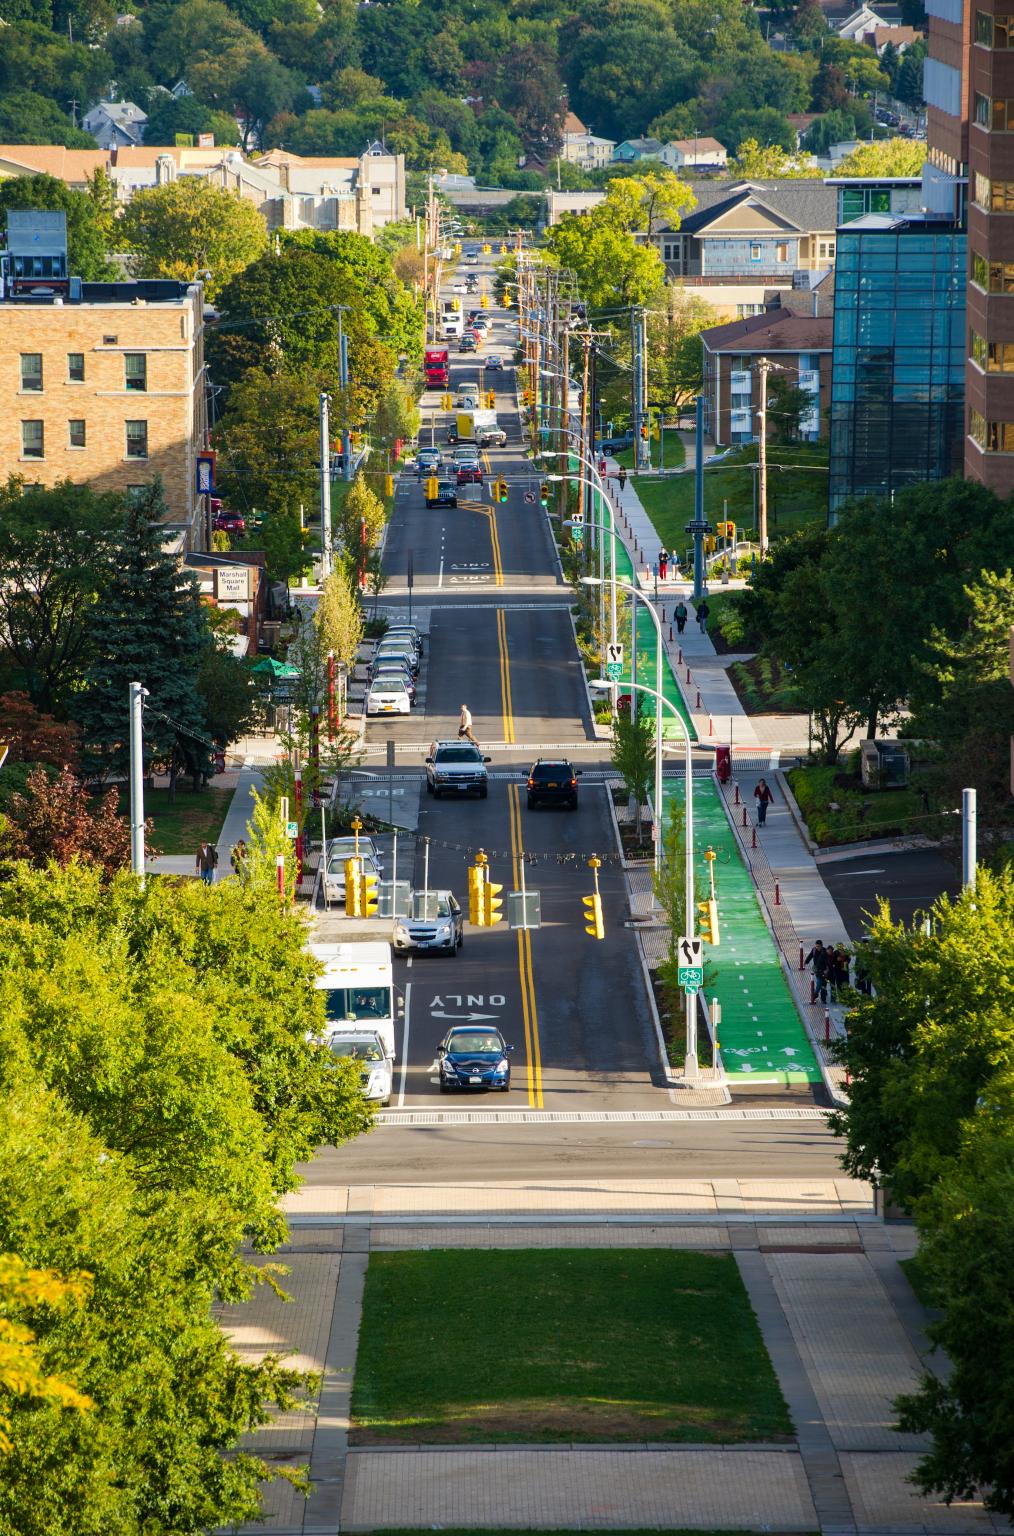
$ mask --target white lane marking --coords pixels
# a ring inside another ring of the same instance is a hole
[[[439,591],[443,586],[444,568],[444,558],[443,551],[441,551],[438,574],[438,581],[437,585]]]
[[[405,990],[405,998],[403,1048],[398,1097],[398,1105],[399,1109],[404,1107],[407,1077],[409,1036],[410,1028],[410,1007],[412,983],[406,981]]]
[[[720,1122],[826,1121],[828,1110],[808,1107],[780,1107],[745,1109],[726,1107],[691,1109],[660,1109],[623,1111],[467,1110],[427,1109],[416,1107],[399,1114],[393,1110],[378,1112],[377,1125],[399,1126],[446,1124],[570,1124],[577,1123],[618,1124]]]

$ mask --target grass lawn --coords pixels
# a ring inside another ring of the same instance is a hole
[[[167,788],[148,789],[145,795],[145,811],[155,824],[151,842],[163,854],[195,854],[202,840],[217,841],[233,795],[233,790],[208,787],[194,793],[188,784],[179,784],[174,805],[169,803]],[[122,812],[129,812],[126,790],[121,789],[120,804]]]
[[[750,661],[733,663],[729,669],[730,680],[748,713],[777,712],[806,712],[806,706],[791,674],[784,671],[778,663],[765,657],[757,656]]]
[[[814,522],[823,524],[827,514],[827,449],[820,445],[797,445],[786,449],[769,443],[768,456],[769,537],[773,540]],[[729,516],[742,536],[755,533],[754,486],[757,449],[752,444],[713,469],[706,469],[704,476],[705,517],[713,523],[722,520],[726,500]],[[637,491],[664,544],[682,556],[689,544],[684,528],[694,512],[694,475],[688,474],[665,480],[636,477]]]
[[[352,1443],[591,1442],[643,1440],[677,1442],[785,1441],[793,1428],[733,1256],[640,1250],[456,1251],[372,1254],[368,1269],[352,1403]]]
[[[786,776],[814,840],[821,846],[826,846],[912,832],[934,837],[949,829],[953,820],[931,814],[935,809],[931,792],[928,817],[916,771],[916,786],[890,790],[863,790],[856,774],[844,772],[838,767],[808,766],[790,770]],[[831,810],[832,802],[839,807]]]
[[[663,467],[668,470],[684,466],[686,460],[685,445],[674,428],[665,431]],[[631,445],[612,456],[618,464],[632,471],[634,464],[634,446]],[[651,458],[653,467],[658,468],[660,460],[660,444],[656,439],[651,438]]]

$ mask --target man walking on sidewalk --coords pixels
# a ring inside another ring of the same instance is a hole
[[[705,598],[696,606],[696,616],[700,631],[703,635],[707,635],[707,622],[710,611],[710,608]]]
[[[684,603],[681,599],[675,609],[674,615],[677,627],[678,634],[683,635],[688,617],[688,611]]]
[[[621,494],[624,490],[627,478],[627,472],[626,467],[621,465],[618,472],[618,478]]]
[[[829,965],[828,953],[823,944],[822,940],[817,939],[809,953],[805,957],[804,964],[811,964],[816,990],[817,999],[824,1005],[827,1001],[827,992]]]
[[[768,806],[773,800],[773,795],[763,776],[759,781],[753,793],[757,802],[758,824],[761,828],[765,826]]]
[[[214,882],[214,874],[218,861],[218,856],[216,848],[205,840],[201,844],[195,860],[195,872],[203,882],[209,885]]]

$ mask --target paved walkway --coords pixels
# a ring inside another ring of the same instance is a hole
[[[273,1461],[308,1461],[312,1490],[307,1501],[282,1482],[266,1489],[264,1529],[278,1536],[324,1536],[382,1528],[599,1529],[641,1528],[835,1533],[839,1536],[974,1536],[1012,1529],[974,1503],[948,1506],[918,1497],[907,1480],[924,1442],[892,1431],[891,1401],[914,1382],[925,1350],[924,1315],[896,1262],[914,1248],[911,1228],[891,1228],[848,1208],[853,1191],[848,1181],[832,1181],[841,1214],[824,1224],[806,1218],[794,1225],[759,1213],[739,1222],[732,1207],[748,1187],[744,1182],[707,1184],[719,1213],[700,1223],[611,1225],[578,1184],[504,1185],[512,1210],[526,1189],[531,1203],[569,1204],[572,1220],[535,1227],[502,1218],[480,1224],[452,1220],[449,1226],[392,1221],[390,1205],[444,1214],[461,1206],[465,1187],[474,1210],[486,1202],[488,1186],[430,1187],[417,1198],[397,1189],[371,1192],[367,1222],[354,1224],[337,1213],[367,1203],[360,1189],[327,1197],[338,1221],[320,1213],[294,1228],[281,1258],[291,1271],[284,1283],[298,1305],[288,1305],[263,1286],[243,1305],[215,1310],[243,1358],[291,1348],[298,1366],[323,1373],[322,1391],[307,1413],[286,1413],[242,1444]],[[368,1252],[423,1247],[583,1247],[675,1246],[734,1253],[795,1426],[796,1441],[785,1445],[531,1445],[349,1448],[348,1409]],[[809,1186],[771,1184],[766,1197],[807,1207]],[[313,1194],[304,1190],[289,1200],[298,1205]]]

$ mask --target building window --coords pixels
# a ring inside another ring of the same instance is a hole
[[[68,447],[73,448],[86,448],[86,424],[84,419],[70,419],[68,423]]]
[[[22,451],[22,457],[27,458],[40,459],[44,457],[44,423],[40,420],[29,420],[21,422]]]
[[[972,261],[972,280],[979,287],[991,293],[1000,294],[1014,294],[1014,262],[989,262],[983,256],[973,252]]]
[[[762,251],[761,243],[752,243],[750,247],[750,259],[753,261],[758,261],[761,259]]]
[[[147,381],[146,353],[128,353],[124,355],[125,375],[125,388],[129,391],[147,391]]]
[[[20,360],[21,380],[21,392],[41,392],[43,388],[43,370],[42,355],[37,353],[21,354]]]
[[[974,407],[970,412],[969,432],[973,439],[987,452],[1014,453],[1014,422],[988,422]]]
[[[974,99],[973,113],[975,124],[994,131],[1014,131],[1014,98],[992,98],[976,92]]]
[[[836,252],[836,242],[833,240],[819,242],[819,257],[822,259],[827,259],[834,260]]]
[[[970,350],[973,361],[985,371],[992,373],[1014,373],[1014,342],[996,341],[987,341],[972,330],[970,334]]]
[[[83,353],[72,353],[67,355],[67,374],[68,382],[76,383],[85,381],[85,362]]]
[[[1014,182],[993,180],[976,171],[974,183],[974,200],[977,206],[987,211],[1005,213],[1014,212]]]
[[[148,455],[148,424],[146,420],[129,420],[125,422],[126,436],[126,458],[131,459],[146,459]]]
[[[776,245],[776,260],[780,263],[785,263],[789,260],[788,243],[781,242]]]
[[[1014,17],[1007,15],[992,15],[988,12],[976,11],[975,40],[977,44],[994,49],[1010,49],[1014,37]]]

